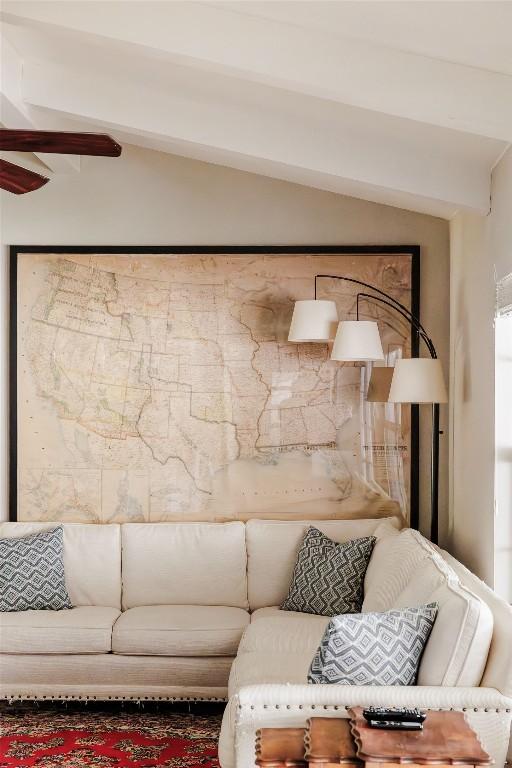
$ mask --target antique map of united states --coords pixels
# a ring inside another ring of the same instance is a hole
[[[331,363],[327,345],[293,345],[286,340],[294,299],[311,297],[314,273],[339,270],[345,256],[184,255],[149,256],[33,254],[21,260],[18,267],[18,416],[19,420],[18,501],[20,519],[76,520],[105,522],[180,519],[229,519],[259,513],[270,515],[300,514],[297,504],[316,517],[331,513],[342,504],[349,513],[362,505],[385,508],[387,503],[354,472],[354,449],[359,431],[359,368]],[[338,290],[337,298],[351,311],[355,296]],[[369,266],[359,257],[351,260],[368,273]],[[376,271],[390,269],[389,259],[383,258]],[[407,291],[406,269],[400,278]]]

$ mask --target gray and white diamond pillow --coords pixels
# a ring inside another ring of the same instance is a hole
[[[281,606],[281,610],[294,611],[329,616],[345,613],[358,613],[362,607],[365,574],[376,539],[372,537],[361,538],[338,544],[313,526],[306,533],[298,553],[292,579],[287,597]]]
[[[63,527],[53,529],[20,538],[8,538],[0,539],[0,611],[9,612],[31,610],[59,610],[73,607],[66,588],[63,554]]]
[[[344,685],[414,685],[416,681],[420,660],[438,611],[438,603],[431,603],[418,607],[393,610],[383,613],[367,613],[337,616],[332,618],[311,664],[308,676],[308,683],[334,683]]]

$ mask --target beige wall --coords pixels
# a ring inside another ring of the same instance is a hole
[[[495,428],[494,325],[496,280],[512,272],[512,152],[510,149],[493,172],[491,214],[487,217],[465,214],[457,215],[451,223],[451,434],[451,507],[449,545],[453,553],[492,586],[497,586],[497,573],[503,571],[500,563],[512,557],[511,527],[512,513],[511,490],[495,505]],[[499,587],[504,595],[505,587]]]
[[[449,341],[449,248],[448,223],[444,220],[203,163],[127,146],[120,160],[85,158],[81,174],[57,177],[37,193],[18,197],[4,193],[1,198],[3,219],[2,240],[3,244],[101,244],[137,245],[210,244],[420,244],[422,251],[422,319],[433,338],[447,372]],[[429,415],[427,407],[422,417],[422,508],[428,515],[429,495]],[[441,466],[441,511],[444,531],[447,527],[447,408],[442,406],[441,421],[446,433],[442,440]],[[2,436],[1,467],[6,467],[7,444],[6,431],[7,402],[5,394],[1,401]],[[0,295],[4,322],[7,310],[7,269],[4,265]],[[3,330],[1,355],[5,393],[7,331]],[[0,509],[6,511],[7,487],[5,472],[2,478]]]
[[[466,214],[457,216],[451,223],[451,360],[450,383],[452,416],[451,421],[451,504],[449,547],[453,554],[492,586],[494,570],[493,508],[494,438],[494,328],[494,277],[491,263],[487,256],[486,221],[484,217]]]

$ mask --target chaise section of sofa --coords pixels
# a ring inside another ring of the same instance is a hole
[[[416,531],[406,529],[400,532],[381,529],[366,576],[363,611],[383,611],[436,601],[439,606],[437,618],[420,663],[417,685],[404,687],[307,684],[308,669],[329,619],[313,615],[282,611],[277,605],[257,610],[241,641],[237,658],[232,666],[229,684],[229,703],[224,716],[219,751],[222,768],[254,768],[255,734],[259,727],[303,727],[310,716],[346,717],[348,708],[357,705],[421,707],[427,709],[458,709],[464,712],[498,766],[504,766],[509,743],[512,712],[512,609],[461,566],[435,548]],[[284,578],[282,583],[273,583],[273,596],[278,597],[285,584]]]

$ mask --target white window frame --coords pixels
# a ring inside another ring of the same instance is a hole
[[[494,576],[495,590],[512,604],[512,274],[497,282],[497,291],[495,329],[495,544],[494,548],[495,554]]]

